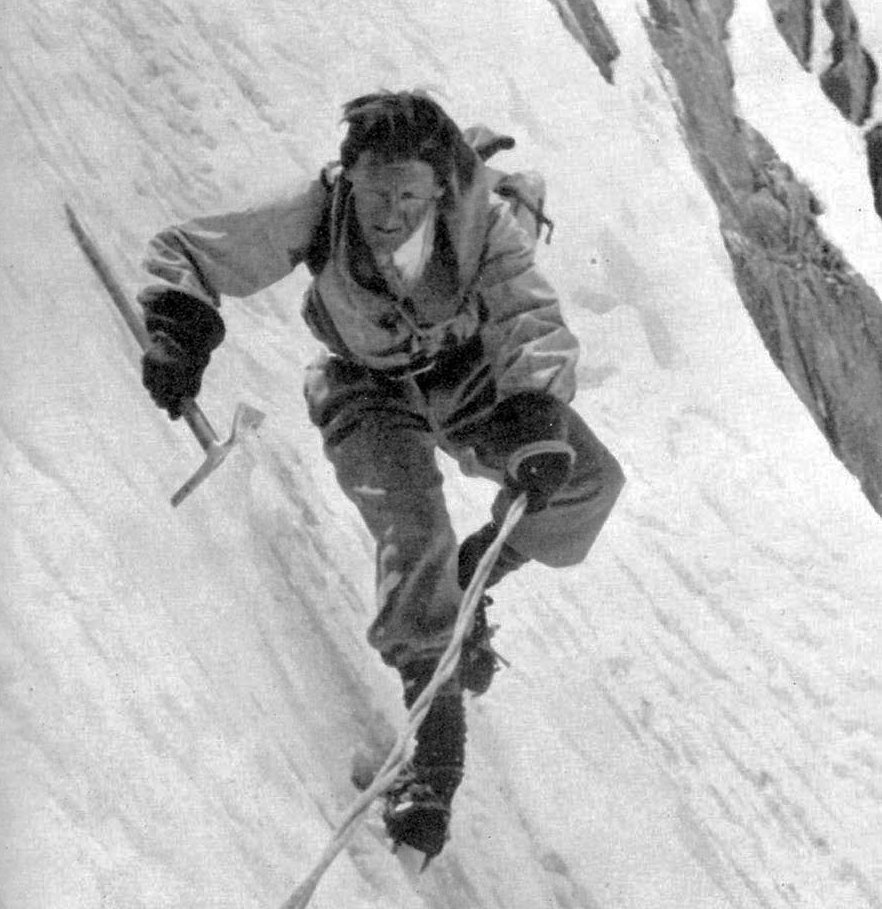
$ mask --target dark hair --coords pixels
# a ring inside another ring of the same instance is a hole
[[[348,124],[347,134],[340,147],[341,162],[344,168],[352,168],[363,151],[371,151],[387,162],[411,159],[423,161],[431,166],[440,182],[446,182],[467,148],[457,125],[436,102],[423,92],[384,92],[357,97],[343,106],[343,122]]]

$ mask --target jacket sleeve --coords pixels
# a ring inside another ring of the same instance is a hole
[[[557,294],[535,265],[533,244],[505,203],[493,207],[479,287],[488,315],[482,333],[485,351],[494,363],[497,386],[501,397],[525,390],[545,390],[566,404],[573,399],[576,389],[575,368],[579,353],[579,343],[564,322]]]
[[[296,191],[244,210],[200,217],[162,231],[150,241],[143,266],[150,277],[137,295],[149,318],[153,310],[164,307],[163,300],[177,299],[176,307],[199,307],[203,304],[218,310],[221,296],[247,297],[284,278],[304,259],[322,215],[327,191],[320,179]]]

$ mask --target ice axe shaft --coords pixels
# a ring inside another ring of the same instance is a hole
[[[182,417],[207,455],[205,460],[193,475],[171,498],[171,503],[175,508],[206,479],[225,460],[241,432],[258,428],[265,416],[262,412],[244,403],[239,403],[234,414],[230,437],[222,443],[207,418],[195,400],[191,400],[183,408]],[[133,307],[119,282],[71,207],[65,203],[65,210],[70,228],[83,252],[95,271],[121,315],[143,350],[149,348],[150,340],[145,325]]]

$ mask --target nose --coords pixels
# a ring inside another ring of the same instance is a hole
[[[403,195],[400,192],[392,190],[376,194],[381,209],[388,211],[395,211],[401,209]]]
[[[377,212],[380,220],[385,227],[393,226],[399,222],[403,216],[404,208],[400,194],[395,193],[387,193],[382,195],[378,200]]]

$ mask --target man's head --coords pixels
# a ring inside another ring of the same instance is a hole
[[[383,92],[361,96],[345,104],[343,108],[343,120],[349,128],[340,149],[341,163],[346,170],[353,167],[362,153],[371,151],[377,159],[387,162],[410,160],[422,161],[431,167],[440,185],[448,182],[464,144],[461,132],[456,124],[437,103],[422,92]]]
[[[344,120],[348,125],[348,132],[341,146],[341,159],[347,179],[352,183],[356,216],[365,240],[375,252],[390,253],[412,236],[436,201],[442,197],[464,144],[460,130],[438,104],[424,94],[400,92],[371,94],[354,99],[344,106]]]

